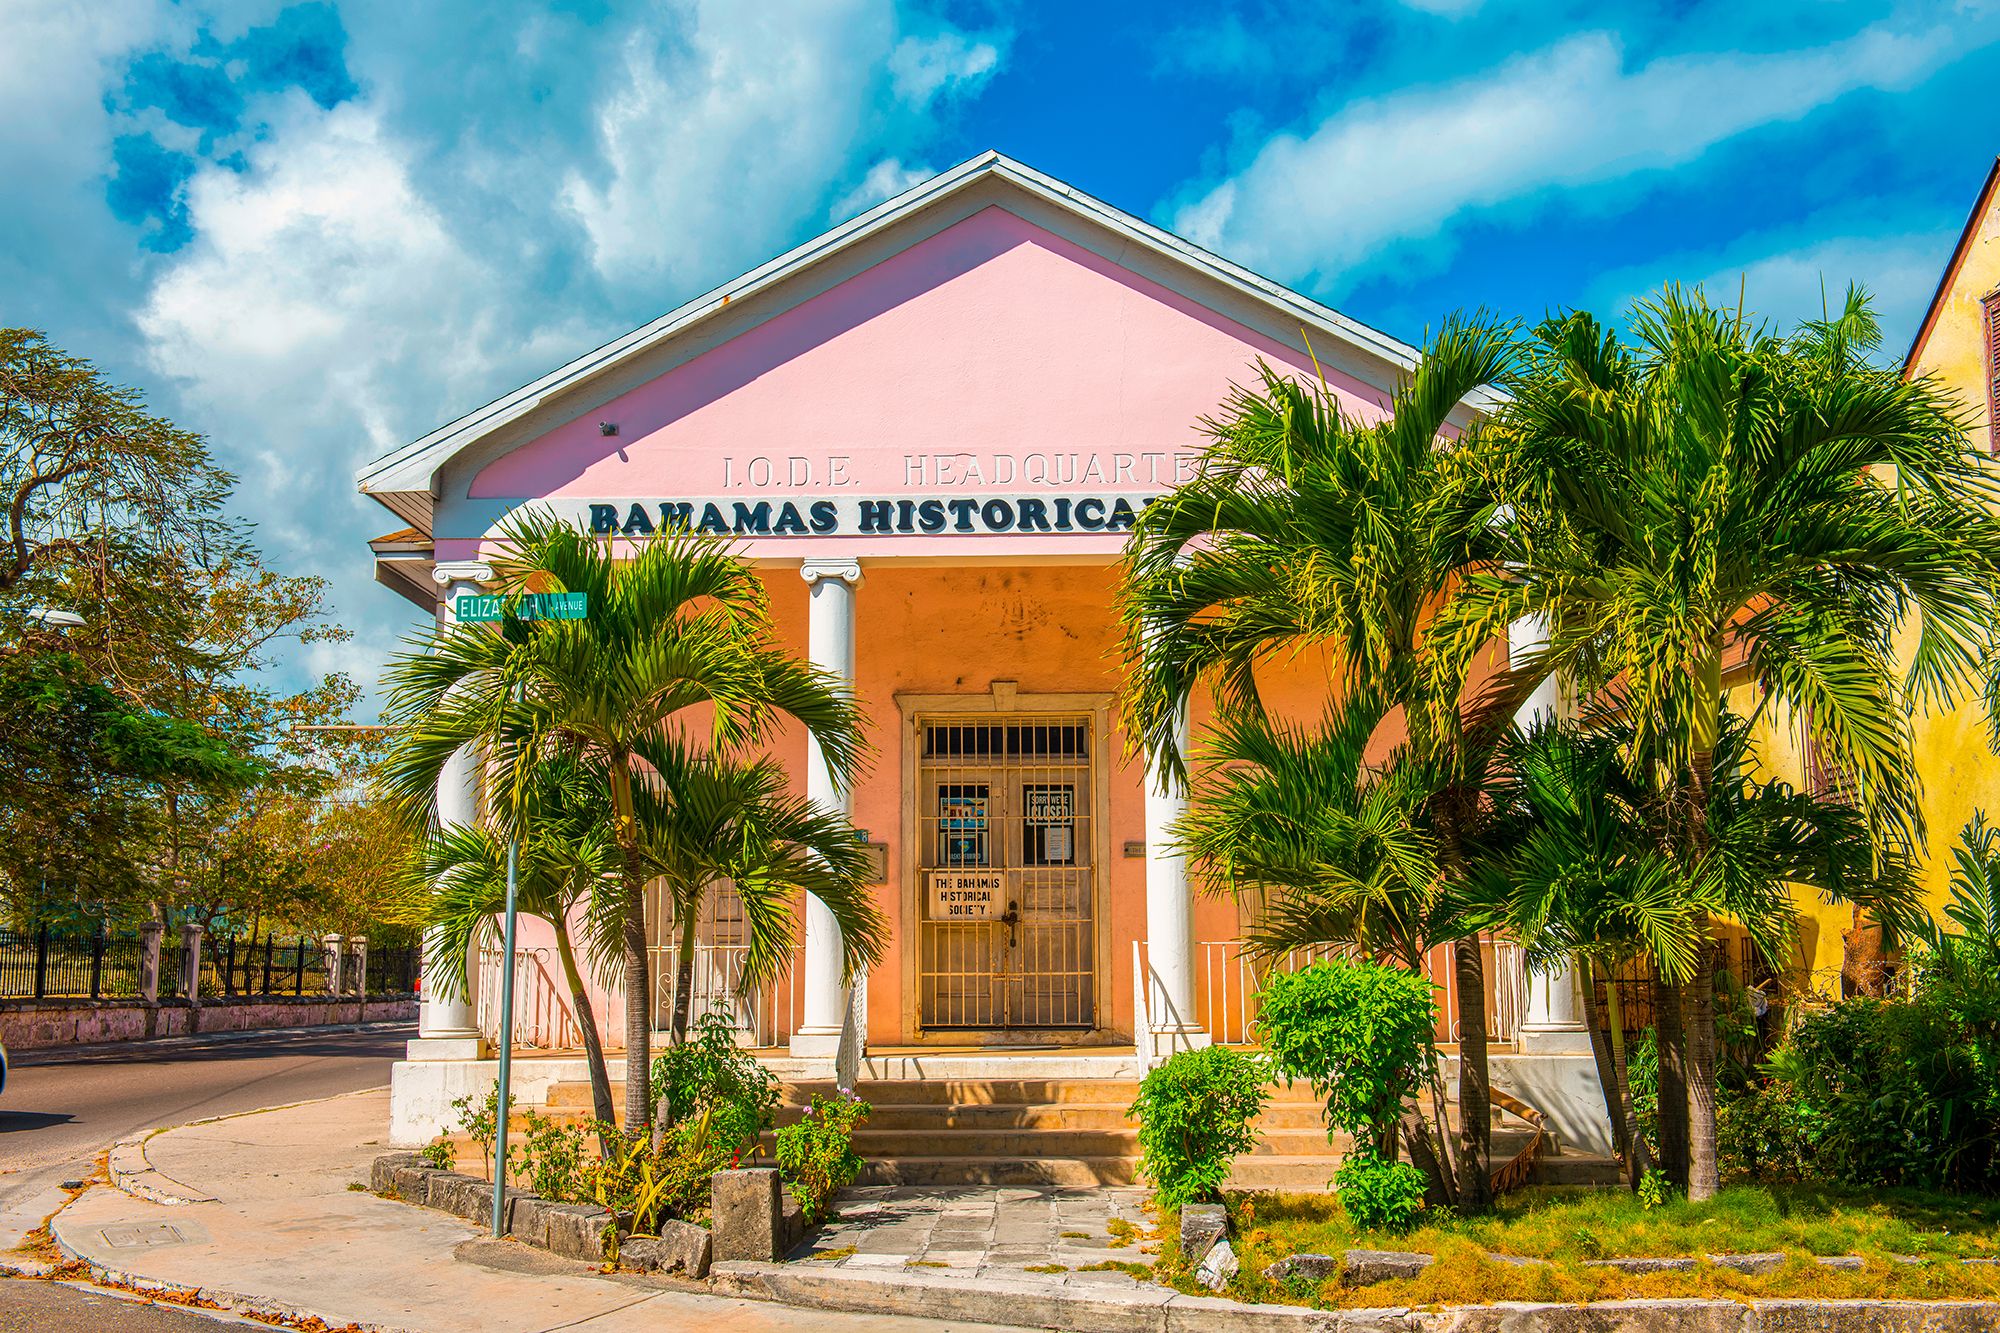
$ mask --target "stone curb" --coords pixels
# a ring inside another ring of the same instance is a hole
[[[213,1198],[171,1179],[152,1166],[144,1151],[144,1145],[154,1137],[168,1132],[276,1111],[369,1094],[382,1090],[378,1087],[336,1094],[330,1097],[312,1098],[156,1127],[115,1142],[107,1154],[107,1165],[112,1185],[120,1190],[144,1201],[170,1206],[215,1202]]]
[[[1521,1303],[1418,1309],[1395,1307],[1322,1310],[1190,1296],[1162,1286],[1090,1289],[986,1278],[976,1283],[908,1271],[813,1269],[801,1264],[723,1262],[712,1268],[708,1285],[718,1294],[807,1308],[1070,1330],[1080,1333],[1913,1333],[1985,1333],[2000,1326],[2000,1302],[1830,1301],[1629,1300],[1578,1305]]]
[[[145,1153],[145,1143],[164,1129],[155,1129],[114,1143],[108,1153],[107,1162],[111,1183],[119,1190],[141,1200],[167,1206],[178,1206],[214,1202],[213,1198],[160,1173],[150,1162]]]

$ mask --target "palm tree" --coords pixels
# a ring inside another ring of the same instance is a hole
[[[556,759],[533,769],[519,810],[498,810],[489,822],[433,830],[419,845],[415,871],[430,893],[429,925],[438,929],[447,962],[440,976],[448,990],[464,993],[469,945],[498,940],[495,918],[505,909],[509,835],[518,838],[516,893],[518,909],[549,922],[585,1052],[596,1120],[606,1127],[615,1121],[611,1087],[601,1040],[571,924],[580,919],[586,934],[584,951],[593,971],[601,975],[615,968],[619,955],[616,850],[609,837],[608,807],[601,778],[573,760]]]
[[[650,873],[637,814],[638,751],[672,724],[697,727],[682,716],[706,708],[706,745],[719,754],[736,755],[760,745],[785,718],[803,725],[838,778],[851,781],[863,758],[862,720],[853,699],[835,680],[776,647],[763,588],[754,573],[724,546],[687,534],[666,534],[643,543],[628,560],[567,524],[528,514],[505,527],[495,569],[509,595],[531,590],[585,593],[587,619],[443,625],[393,662],[385,677],[390,697],[385,717],[399,728],[383,784],[409,816],[434,825],[436,778],[452,755],[517,725],[525,735],[488,765],[494,782],[519,786],[536,763],[554,751],[584,756],[605,774],[621,893],[620,931],[626,995],[625,1129],[636,1134],[650,1122],[650,977],[644,888]],[[879,943],[849,938],[842,961],[850,972],[865,963]]]
[[[1379,699],[1363,694],[1334,706],[1318,728],[1293,727],[1251,711],[1226,712],[1198,750],[1200,776],[1175,835],[1189,854],[1198,883],[1205,892],[1255,896],[1260,906],[1246,940],[1251,956],[1269,959],[1297,951],[1312,954],[1331,946],[1394,962],[1418,974],[1430,949],[1490,924],[1439,871],[1439,840],[1430,826],[1438,778],[1401,747],[1370,765],[1367,751],[1386,711]],[[1432,1172],[1436,1193],[1454,1204],[1466,1197],[1463,1156],[1456,1171],[1443,1129],[1444,1093],[1441,1083],[1431,1089],[1439,1120],[1437,1138],[1421,1115],[1406,1134],[1420,1166]]]
[[[633,790],[636,817],[650,866],[665,888],[678,930],[677,975],[669,1035],[675,1044],[685,1041],[691,1015],[698,927],[707,895],[727,883],[741,902],[749,936],[736,986],[746,991],[762,985],[789,966],[799,894],[809,893],[828,906],[849,948],[872,961],[886,948],[887,925],[865,884],[870,867],[865,846],[849,820],[788,792],[787,773],[771,760],[735,764],[664,738],[639,748],[648,768]]]
[[[2000,526],[1990,509],[2000,491],[1966,440],[1963,409],[1933,380],[1906,381],[1866,360],[1880,335],[1865,293],[1852,288],[1840,313],[1783,335],[1709,304],[1699,292],[1672,289],[1633,311],[1629,347],[1582,313],[1552,318],[1534,331],[1495,439],[1497,496],[1511,508],[1493,564],[1474,572],[1445,621],[1461,649],[1490,641],[1519,616],[1541,616],[1549,639],[1509,675],[1516,679],[1559,672],[1584,692],[1606,691],[1619,702],[1658,787],[1677,793],[1663,834],[1683,859],[1701,862],[1714,838],[1707,819],[1723,716],[1725,656],[1741,656],[1741,670],[1844,771],[1882,846],[1911,845],[1921,831],[1907,710],[1960,696],[1974,681],[1993,634],[2000,567]],[[1690,1100],[1690,1197],[1707,1198],[1716,1190],[1714,1123],[1715,1047],[1712,962],[1704,950],[1683,1000]],[[1911,615],[1919,628],[1907,672],[1897,667],[1893,633]]]
[[[1629,1186],[1636,1189],[1650,1163],[1644,1138],[1637,1134],[1625,1039],[1626,1025],[1613,968],[1644,957],[1658,976],[1689,976],[1700,944],[1694,908],[1680,885],[1676,864],[1658,846],[1648,825],[1652,796],[1624,759],[1625,739],[1615,725],[1589,728],[1543,720],[1508,737],[1486,790],[1494,813],[1484,833],[1487,854],[1478,861],[1490,898],[1506,902],[1509,927],[1535,966],[1573,959],[1586,984],[1585,1011],[1614,1145],[1625,1160]],[[1605,981],[1608,1013],[1600,1016],[1594,993],[1600,974]]]
[[[1120,603],[1132,673],[1125,710],[1153,765],[1177,777],[1186,774],[1176,731],[1189,699],[1204,682],[1233,710],[1260,712],[1259,666],[1315,648],[1329,649],[1334,662],[1328,699],[1369,691],[1397,710],[1412,762],[1439,777],[1429,801],[1443,878],[1462,880],[1465,826],[1476,814],[1477,778],[1484,765],[1458,711],[1473,652],[1449,652],[1429,631],[1440,601],[1478,550],[1492,523],[1473,461],[1478,427],[1440,443],[1468,398],[1502,374],[1509,348],[1506,331],[1456,319],[1448,321],[1393,399],[1388,420],[1368,425],[1347,416],[1326,384],[1300,384],[1262,366],[1259,386],[1234,390],[1219,416],[1202,424],[1213,441],[1195,478],[1145,509],[1128,545]],[[1454,943],[1460,1040],[1461,1199],[1476,1208],[1487,1198],[1488,1126],[1485,985],[1478,941],[1467,930]]]

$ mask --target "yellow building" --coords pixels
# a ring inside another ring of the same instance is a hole
[[[2000,310],[2000,160],[1986,178],[1905,359],[1906,377],[1933,376],[1960,397],[1971,415],[1973,442],[1989,455],[2000,449]],[[1917,713],[1912,724],[1925,827],[1919,869],[1927,903],[1934,910],[1947,899],[1953,849],[1967,820],[1978,809],[2000,819],[2000,760],[1989,743],[1989,722],[1983,699],[1976,694],[1951,709]],[[1856,922],[1851,908],[1830,906],[1807,894],[1802,903],[1801,964],[1810,970],[1815,988],[1838,995],[1844,975],[1851,988],[1880,946]],[[1816,762],[1789,720],[1778,716],[1761,728],[1760,749],[1770,770],[1804,788],[1823,791],[1836,777]],[[1738,711],[1753,712],[1757,702],[1746,684],[1731,702]],[[1905,655],[1916,634],[1912,624],[1904,630]]]

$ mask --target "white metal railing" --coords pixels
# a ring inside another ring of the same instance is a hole
[[[579,1048],[583,1041],[568,991],[552,948],[519,948],[515,955],[514,1045],[556,1049]],[[480,951],[477,1009],[480,1029],[489,1039],[497,1041],[500,1029],[503,949],[483,946]]]
[[[1292,972],[1323,959],[1352,954],[1348,946],[1324,945],[1289,951],[1274,957],[1250,955],[1241,939],[1198,942],[1195,948],[1195,1015],[1212,1040],[1225,1044],[1249,1044],[1255,1040],[1253,1028],[1263,987],[1270,975]],[[1513,1041],[1526,1006],[1521,948],[1511,940],[1489,936],[1481,940],[1487,995],[1488,1040],[1498,1042]],[[1456,1013],[1457,987],[1451,947],[1443,944],[1424,957],[1423,972],[1438,991],[1438,1041],[1457,1041]],[[1145,940],[1134,940],[1134,1003],[1135,1041],[1143,1061],[1150,1056],[1156,1016],[1151,1013],[1150,964]]]
[[[690,1009],[691,1020],[718,1007],[732,1018],[740,1043],[756,1049],[783,1046],[802,1021],[803,999],[803,945],[794,945],[789,964],[775,979],[746,992],[741,983],[748,946],[696,943]],[[649,950],[649,967],[652,975],[654,1027],[666,1029],[673,1014],[679,968],[679,946],[655,946]]]

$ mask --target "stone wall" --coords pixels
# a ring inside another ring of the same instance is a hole
[[[387,995],[363,1000],[351,997],[308,996],[216,997],[191,1006],[186,1000],[171,1000],[152,1005],[136,1000],[0,1001],[0,1041],[12,1052],[75,1045],[122,1042],[188,1034],[295,1028],[416,1019],[418,1002],[414,996]]]

